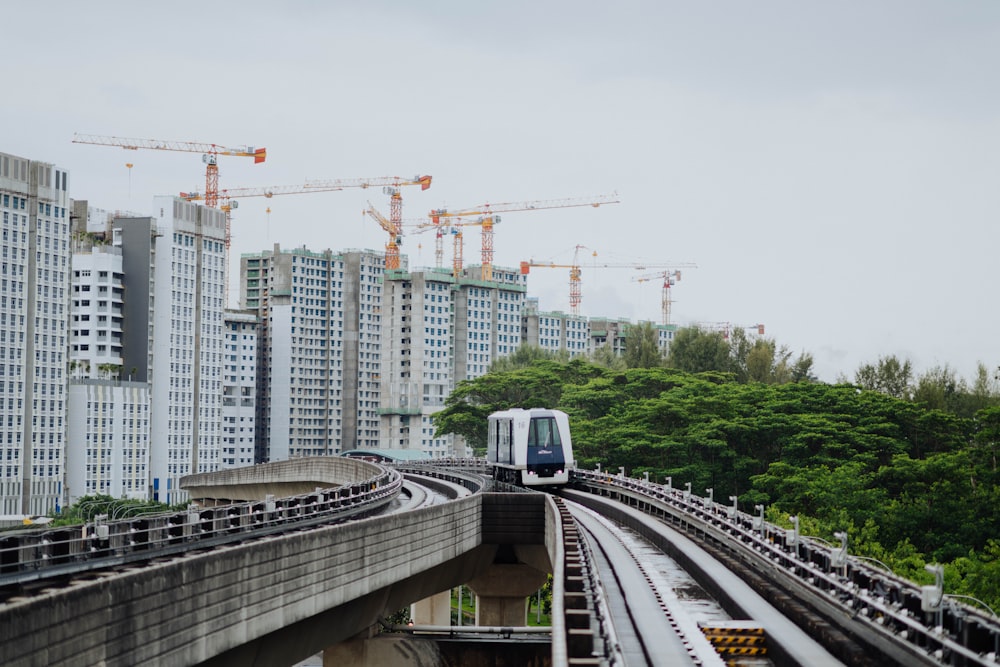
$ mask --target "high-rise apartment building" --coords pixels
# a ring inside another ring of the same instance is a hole
[[[188,495],[179,489],[178,480],[187,474],[216,471],[220,465],[222,422],[222,395],[225,283],[225,212],[195,204],[175,197],[154,197],[152,218],[114,218],[113,242],[122,248],[124,278],[128,297],[125,304],[124,367],[136,370],[136,380],[150,382],[151,399],[150,474],[151,499],[169,503],[184,502]]]
[[[256,312],[260,321],[258,403],[257,407],[258,461],[274,461],[300,456],[332,455],[349,449],[379,447],[379,400],[382,285],[385,257],[380,251],[360,250],[312,252],[304,248],[285,250],[276,245],[272,251],[241,256],[241,308]]]
[[[227,310],[225,314],[225,325],[222,416],[223,422],[220,468],[232,468],[255,464],[256,404],[256,384],[259,322],[256,313],[248,311]]]
[[[466,455],[465,442],[451,436],[434,438],[433,414],[443,409],[445,399],[458,381],[484,375],[494,360],[512,353],[521,344],[521,316],[526,290],[526,279],[518,270],[494,267],[492,281],[480,280],[481,267],[470,266],[457,278],[443,269],[427,269],[411,272],[404,270],[387,272],[383,296],[386,335],[382,341],[381,442],[383,448],[420,450],[436,457]]]
[[[139,369],[125,367],[123,355],[124,309],[124,282],[122,248],[111,244],[111,227],[109,213],[88,206],[83,200],[73,203],[68,406],[66,445],[66,494],[69,504],[83,496],[97,494],[140,499],[145,499],[148,493],[150,412],[149,388],[146,383],[133,380]]]
[[[70,247],[70,220],[67,171],[53,165],[0,152],[0,330],[0,510],[3,515],[42,514],[60,505],[63,494],[64,446],[66,411],[67,332]]]
[[[571,358],[590,352],[590,328],[588,319],[581,316],[568,315],[562,312],[540,312],[538,298],[528,298],[522,316],[522,344],[537,347],[550,352],[566,351]]]
[[[630,329],[633,325],[628,319],[592,318],[588,322],[590,338],[588,352],[593,353],[596,349],[608,346],[617,357],[625,354],[626,338]],[[666,355],[669,351],[670,345],[677,330],[677,325],[650,323],[657,335],[657,342],[661,354]]]

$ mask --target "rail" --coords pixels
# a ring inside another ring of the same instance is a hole
[[[831,624],[849,633],[867,646],[901,664],[912,665],[997,666],[1000,653],[1000,620],[942,594],[940,583],[923,587],[877,568],[848,553],[845,538],[839,548],[799,534],[797,528],[785,529],[736,509],[679,489],[605,472],[575,470],[570,482],[578,488],[617,499],[662,519],[700,540],[726,551],[737,560],[810,607]]]

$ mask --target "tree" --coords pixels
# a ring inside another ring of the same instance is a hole
[[[858,368],[855,374],[855,384],[864,389],[876,391],[901,399],[908,400],[912,393],[912,385],[913,372],[910,360],[900,361],[895,355],[880,357],[876,365],[865,364]]]
[[[617,370],[624,370],[626,367],[625,359],[621,356],[616,354],[611,346],[606,344],[596,348],[589,356],[590,362],[608,369]]]
[[[967,392],[964,381],[957,377],[954,371],[946,365],[942,366],[936,366],[919,376],[912,394],[912,400],[919,403],[923,403],[929,409],[945,410],[956,412],[960,402],[959,395]]]
[[[816,382],[817,378],[813,372],[814,359],[812,355],[803,351],[795,361],[791,369],[791,382]]]
[[[495,359],[490,366],[488,372],[504,372],[526,367],[538,360],[552,360],[564,362],[569,360],[569,353],[565,350],[552,351],[543,349],[539,346],[521,345],[510,355]]]
[[[697,373],[709,371],[729,372],[733,370],[729,346],[721,332],[707,332],[695,327],[686,327],[678,330],[671,342],[667,362],[669,367],[692,373]]]
[[[624,357],[625,365],[630,368],[650,368],[663,366],[664,357],[659,347],[659,333],[650,322],[643,322],[629,328],[625,336],[625,350]]]

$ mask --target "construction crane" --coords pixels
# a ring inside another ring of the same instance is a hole
[[[335,187],[324,188],[316,187],[308,187],[301,185],[244,187],[221,190],[217,196],[218,208],[225,213],[225,239],[226,257],[224,279],[227,286],[227,306],[228,308],[229,264],[229,255],[231,243],[231,218],[232,210],[238,207],[238,198],[253,197],[260,197],[271,198],[278,195],[286,195],[341,190],[343,188]],[[202,201],[207,199],[207,195],[197,192],[180,192],[179,196],[188,201]]]
[[[385,266],[386,270],[400,269],[400,258],[399,247],[402,243],[402,228],[404,224],[418,225],[424,222],[423,220],[417,221],[390,220],[374,207],[372,203],[368,201],[368,208],[363,210],[362,214],[370,216],[388,233],[389,239],[386,245],[386,251]]]
[[[739,329],[749,331],[759,336],[763,336],[765,332],[765,325],[760,323],[746,326],[738,325],[734,325],[729,322],[698,322],[691,325],[702,329],[706,329],[710,331],[717,331],[721,333],[724,340],[729,340],[732,330]]]
[[[388,220],[371,205],[365,212],[372,216],[389,234],[389,240],[386,246],[386,270],[399,269],[399,246],[401,242],[403,222],[402,217],[402,200],[400,188],[404,186],[419,185],[423,191],[430,187],[433,176],[425,175],[408,179],[395,176],[359,179],[306,180],[306,188],[334,188],[357,187],[365,188],[383,186],[383,192],[390,196],[390,214]]]
[[[585,245],[576,245],[574,253],[574,258],[572,264],[560,264],[529,259],[520,263],[520,271],[523,276],[529,274],[531,268],[569,268],[570,308],[572,316],[579,316],[579,306],[582,299],[581,277],[582,273],[581,263],[579,257],[580,251],[586,249]],[[678,266],[677,262],[632,262],[610,263],[600,263],[588,264],[588,268],[625,268],[639,270]],[[592,251],[592,257],[597,258],[597,251]]]
[[[494,251],[493,238],[493,226],[501,220],[496,213],[587,206],[598,207],[605,204],[619,203],[616,192],[615,194],[592,197],[486,204],[457,210],[441,209],[434,209],[428,214],[432,222],[419,226],[426,228],[434,227],[437,231],[435,252],[438,268],[442,263],[442,232],[448,225],[442,226],[442,219],[457,219],[450,224],[454,238],[453,272],[457,276],[462,270],[462,246],[463,242],[461,226],[481,226],[482,248],[482,280],[492,280],[492,271]],[[462,221],[461,219],[470,216],[481,216],[473,221]]]
[[[670,325],[670,318],[672,301],[670,288],[681,280],[681,271],[676,268],[666,270],[633,278],[632,280],[640,283],[650,281],[656,279],[662,279],[662,293],[661,304],[663,320],[664,325]],[[686,264],[685,267],[696,268],[695,264]]]
[[[266,149],[250,147],[228,148],[217,144],[197,142],[129,138],[106,136],[74,134],[73,143],[115,146],[128,150],[151,149],[202,153],[202,159],[206,166],[205,204],[210,207],[217,208],[218,198],[218,170],[217,159],[220,155],[244,157],[253,157],[255,165],[264,162],[266,157]]]

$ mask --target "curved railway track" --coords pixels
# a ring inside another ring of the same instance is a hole
[[[669,594],[657,586],[642,556],[636,556],[617,526],[625,525],[678,562],[712,593],[734,618],[752,620],[766,630],[768,650],[778,664],[871,666],[885,664],[969,667],[1000,665],[1000,620],[952,602],[927,611],[927,590],[870,567],[837,548],[804,538],[755,517],[672,488],[599,472],[575,471],[571,485],[554,498],[564,525],[565,542],[556,549],[565,577],[553,586],[553,665],[607,665],[712,664],[717,659],[697,627],[686,621]],[[7,533],[0,536],[0,602],[101,577],[220,546],[381,513],[409,511],[484,491],[514,491],[492,482],[484,461],[450,460],[377,469],[379,473],[361,482],[286,498],[195,509],[118,521],[96,521],[83,526]]]
[[[574,503],[569,503],[570,512],[588,540],[595,570],[601,587],[601,597],[613,629],[612,663],[632,667],[679,665],[725,665],[714,648],[697,629],[681,620],[682,610],[671,606],[653,582],[653,572],[623,535],[619,528],[593,511]]]

